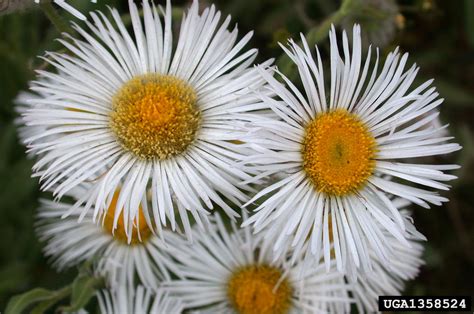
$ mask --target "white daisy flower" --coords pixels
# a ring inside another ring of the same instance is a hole
[[[99,224],[92,222],[92,213],[87,213],[82,221],[78,223],[78,218],[81,213],[82,209],[80,208],[65,218],[61,218],[68,213],[72,205],[64,202],[57,203],[47,200],[41,200],[42,205],[38,211],[37,231],[40,241],[45,242],[44,252],[46,256],[51,257],[54,266],[60,270],[89,261],[93,262],[95,271],[98,275],[106,277],[110,285],[135,283],[137,280],[147,287],[157,289],[160,281],[170,278],[169,270],[175,269],[164,249],[165,244],[159,237],[155,235],[145,222],[142,208],[140,206],[137,222],[133,227],[131,242],[129,243],[123,227],[123,215],[119,216],[117,224],[120,227],[113,231],[115,205],[118,199],[118,192],[114,197],[108,211],[104,214],[103,219]],[[80,195],[84,190],[77,188],[72,191]],[[170,231],[163,230],[160,232],[165,233]]]
[[[97,219],[101,208],[108,208],[118,187],[120,191],[116,207],[114,228],[123,208],[126,233],[129,239],[141,204],[149,201],[151,210],[144,213],[147,222],[166,225],[168,220],[174,230],[176,225],[172,202],[176,203],[183,223],[189,225],[188,212],[199,222],[216,203],[231,217],[239,216],[223,199],[239,205],[248,199],[239,183],[250,178],[249,174],[234,166],[234,162],[245,154],[245,148],[238,141],[245,130],[239,115],[255,108],[256,96],[251,91],[260,89],[265,82],[252,65],[257,53],[257,49],[243,50],[253,34],[249,33],[237,41],[238,32],[236,27],[229,31],[230,15],[221,23],[221,13],[212,6],[201,13],[195,0],[183,18],[175,50],[173,46],[171,5],[168,0],[165,9],[143,0],[143,21],[136,5],[129,0],[133,36],[127,32],[117,10],[111,8],[112,22],[101,12],[91,13],[92,23],[86,21],[87,27],[72,26],[84,39],[58,40],[68,49],[68,53],[47,53],[47,60],[58,72],[38,71],[39,78],[33,84],[32,90],[43,93],[42,97],[30,100],[31,109],[23,116],[27,127],[45,127],[46,131],[28,138],[30,150],[42,152],[34,168],[45,190],[53,188],[57,199],[83,182],[94,182],[93,186],[80,200],[77,205],[84,203],[84,212],[94,207],[93,219]]]
[[[100,313],[107,314],[120,314],[131,313],[135,314],[158,313],[182,313],[183,309],[182,303],[178,300],[170,297],[160,289],[155,293],[152,291],[141,286],[134,288],[127,287],[126,285],[122,285],[111,290],[104,290],[97,294],[98,301],[100,309]]]
[[[300,92],[284,75],[280,74],[285,86],[262,69],[261,73],[270,85],[269,89],[278,95],[276,99],[261,95],[262,103],[271,108],[278,118],[262,117],[258,115],[248,116],[249,124],[254,125],[254,131],[245,141],[257,149],[258,153],[243,160],[250,167],[263,171],[254,180],[280,172],[288,174],[285,178],[260,191],[247,204],[258,202],[254,214],[243,225],[254,225],[256,233],[266,229],[269,238],[276,236],[274,246],[277,257],[289,249],[284,244],[291,245],[297,261],[305,244],[309,240],[309,249],[315,260],[323,256],[327,270],[335,258],[338,271],[345,272],[353,265],[364,271],[370,271],[372,262],[368,252],[372,248],[382,263],[387,263],[390,255],[387,245],[386,231],[394,237],[404,246],[409,247],[404,219],[390,198],[396,196],[426,208],[449,201],[435,190],[448,190],[449,186],[444,182],[457,178],[443,171],[457,169],[458,165],[407,163],[405,159],[448,154],[461,148],[458,144],[448,142],[451,137],[434,136],[442,127],[428,126],[438,114],[435,110],[443,101],[429,81],[415,88],[410,88],[418,71],[416,64],[405,71],[408,55],[399,53],[398,49],[388,55],[380,73],[378,50],[374,68],[369,72],[372,53],[370,48],[365,62],[362,67],[360,26],[354,25],[352,54],[346,32],[342,35],[343,56],[339,56],[339,49],[334,28],[330,32],[330,89],[326,90],[322,61],[317,47],[315,61],[304,37],[302,48],[290,40],[290,50],[281,46],[297,66],[304,91]],[[433,113],[422,119],[417,118],[428,112]]]
[[[252,236],[250,228],[238,229],[234,223],[231,224],[231,232],[227,229],[219,215],[215,215],[209,233],[203,233],[193,228],[195,242],[191,245],[183,239],[175,238],[170,243],[168,253],[176,259],[179,279],[164,283],[164,289],[181,300],[187,309],[192,309],[205,313],[227,313],[231,312],[242,313],[306,313],[349,312],[351,300],[348,296],[347,287],[344,282],[343,275],[337,272],[327,273],[323,264],[308,269],[302,262],[291,266],[284,258],[273,261],[270,246],[259,237]]]

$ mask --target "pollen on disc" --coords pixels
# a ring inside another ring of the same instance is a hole
[[[343,110],[330,111],[319,115],[307,125],[302,147],[303,167],[307,175],[318,191],[330,195],[340,196],[355,192],[364,185],[373,172],[375,161],[376,146],[374,138],[362,121],[355,115]]]
[[[123,213],[123,209],[120,214],[115,231],[113,228],[114,224],[114,220],[117,202],[119,197],[119,191],[116,191],[113,196],[112,200],[105,215],[103,223],[103,227],[104,231],[108,234],[113,235],[114,239],[124,243],[133,245],[137,244],[144,243],[149,239],[152,234],[151,230],[146,222],[143,210],[140,205],[138,215],[138,225],[136,220],[131,230],[132,234],[130,243],[129,243],[127,235],[125,231],[125,227]]]
[[[156,159],[163,160],[184,152],[195,139],[201,120],[201,114],[197,106],[197,95],[194,89],[182,80],[174,76],[154,74],[149,74],[136,77],[125,83],[113,98],[112,109],[110,116],[110,126],[123,148],[142,159]]]
[[[281,280],[282,272],[277,268],[265,265],[250,265],[236,270],[231,276],[228,282],[227,293],[231,303],[237,313],[246,314],[281,314],[288,313],[291,305],[292,288],[287,279]]]

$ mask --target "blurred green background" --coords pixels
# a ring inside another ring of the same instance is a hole
[[[445,101],[441,107],[441,121],[450,124],[449,131],[464,148],[455,154],[437,157],[433,162],[461,164],[462,168],[455,173],[460,178],[454,182],[451,191],[442,194],[451,199],[445,206],[429,209],[413,208],[416,226],[428,239],[425,255],[426,263],[417,279],[409,283],[405,295],[474,295],[474,153],[474,0],[398,0],[351,0],[341,7],[341,2],[332,0],[243,0],[235,1],[215,0],[215,5],[225,14],[231,14],[234,22],[238,23],[241,34],[255,29],[252,45],[260,49],[259,62],[275,56],[281,69],[292,76],[292,69],[281,55],[277,42],[285,42],[288,37],[299,38],[299,33],[306,33],[311,43],[318,43],[324,54],[328,52],[327,31],[331,21],[339,28],[350,28],[353,22],[361,23],[365,41],[381,47],[382,56],[397,46],[410,53],[410,61],[415,62],[421,67],[417,83],[435,77],[435,84]],[[62,273],[56,273],[42,256],[41,247],[34,234],[34,213],[41,195],[36,179],[30,177],[33,162],[24,155],[25,148],[18,143],[14,121],[16,117],[13,101],[19,91],[26,89],[28,80],[34,79],[34,70],[46,66],[37,57],[46,51],[62,48],[53,40],[60,34],[33,1],[0,0],[0,313],[11,296],[39,286],[54,289],[58,289],[72,280],[77,273],[75,269]],[[114,6],[127,15],[127,2],[118,0],[99,0],[97,4],[82,0],[68,1],[82,12]],[[174,1],[174,14],[178,16],[190,1]],[[76,20],[73,16],[63,11],[59,11],[65,20]],[[201,0],[201,7],[212,2]],[[10,10],[18,5],[19,10]]]

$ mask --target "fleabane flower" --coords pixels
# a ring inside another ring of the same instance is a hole
[[[351,267],[366,271],[371,271],[372,258],[367,252],[372,248],[382,263],[388,262],[389,252],[386,235],[390,234],[402,245],[409,247],[406,222],[391,199],[399,197],[426,208],[449,200],[438,194],[438,190],[449,190],[447,182],[456,177],[445,172],[459,167],[451,164],[423,164],[419,157],[442,155],[461,149],[457,143],[448,143],[451,138],[440,135],[440,130],[447,126],[437,127],[431,123],[438,115],[437,108],[443,101],[429,81],[411,89],[418,70],[415,65],[405,70],[408,54],[402,54],[397,50],[388,54],[380,72],[378,50],[374,66],[371,65],[372,50],[368,50],[366,61],[362,62],[360,26],[354,25],[352,51],[346,33],[342,37],[343,56],[340,55],[334,27],[330,32],[330,78],[325,80],[322,62],[318,48],[314,59],[306,40],[302,35],[302,48],[290,40],[290,48],[281,47],[297,66],[301,81],[302,91],[281,73],[282,83],[262,69],[261,73],[277,97],[273,98],[261,94],[262,104],[273,110],[275,117],[254,115],[247,117],[254,130],[246,141],[259,151],[243,160],[244,165],[262,171],[254,180],[284,172],[285,177],[260,191],[246,204],[257,203],[254,214],[243,224],[254,226],[256,232],[262,232],[274,239],[274,250],[277,256],[291,248],[296,256],[303,253],[304,244],[317,261],[322,255],[328,270],[334,258],[338,271],[345,272]],[[326,81],[330,86],[326,90]]]
[[[163,9],[143,0],[143,20],[134,1],[129,1],[130,12],[133,35],[129,34],[116,9],[111,9],[112,21],[101,12],[92,13],[86,29],[73,25],[82,40],[65,34],[69,40],[58,39],[69,52],[65,53],[48,52],[45,60],[54,67],[56,72],[38,71],[38,77],[31,88],[42,96],[28,100],[30,108],[23,116],[27,127],[44,127],[46,130],[27,139],[30,149],[38,154],[39,159],[34,167],[35,175],[39,176],[44,190],[53,189],[57,199],[83,182],[94,183],[76,205],[84,204],[83,211],[94,209],[93,219],[97,219],[102,208],[109,208],[119,188],[114,221],[123,213],[125,230],[129,240],[141,206],[146,202],[151,203],[150,210],[143,213],[156,224],[176,226],[177,217],[189,225],[189,213],[199,222],[216,203],[231,217],[239,216],[226,201],[238,205],[248,199],[240,182],[249,179],[249,175],[234,165],[235,160],[240,159],[247,149],[240,145],[239,138],[245,131],[240,115],[253,108],[258,99],[249,91],[259,90],[265,82],[252,65],[257,53],[257,49],[243,50],[253,34],[249,33],[239,40],[236,26],[229,32],[230,16],[221,23],[221,13],[212,6],[199,13],[198,2],[194,2],[182,18],[178,40],[172,34],[172,18],[170,1]],[[175,216],[174,205],[178,208]]]
[[[133,313],[136,314],[161,313],[182,313],[183,309],[182,303],[178,300],[170,297],[165,293],[162,290],[154,291],[141,286],[134,288],[124,285],[119,285],[121,286],[111,288],[110,290],[103,290],[97,294],[98,303],[100,309],[100,313],[107,314]]]
[[[185,307],[207,313],[240,313],[244,314],[255,313],[264,314],[349,312],[351,300],[347,291],[348,286],[344,281],[343,275],[337,272],[326,273],[323,263],[309,268],[303,263],[290,264],[285,257],[277,260],[273,259],[270,245],[264,241],[262,236],[251,235],[251,228],[238,229],[232,221],[230,228],[226,228],[220,216],[216,214],[211,219],[210,232],[202,233],[199,229],[193,228],[194,243],[190,244],[182,238],[176,237],[169,241],[168,252],[176,261],[178,279],[163,283],[163,289],[182,301]]]
[[[164,233],[172,231],[161,230],[159,235],[154,234],[145,221],[142,207],[140,207],[137,222],[133,227],[130,243],[123,227],[124,220],[122,213],[116,223],[119,227],[114,230],[115,205],[118,199],[118,193],[116,193],[108,210],[105,210],[100,222],[93,222],[92,212],[87,212],[79,223],[79,217],[83,211],[80,207],[70,214],[70,208],[74,205],[66,202],[55,202],[47,200],[41,200],[42,204],[38,211],[36,229],[40,241],[45,242],[44,254],[51,259],[53,266],[60,270],[86,262],[91,262],[97,275],[105,277],[111,286],[123,284],[131,285],[138,282],[149,288],[158,289],[160,281],[170,279],[170,272],[174,267],[164,249],[165,244],[161,238],[166,237]],[[73,199],[79,197],[86,189],[77,187],[67,195]],[[62,217],[68,214],[66,218]]]

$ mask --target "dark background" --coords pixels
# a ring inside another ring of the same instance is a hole
[[[404,1],[372,0],[357,0],[358,4],[341,18],[335,18],[332,14],[338,10],[340,2],[332,0],[295,0],[291,1],[265,0],[261,1],[251,0],[228,1],[218,0],[214,2],[223,15],[231,14],[234,22],[239,24],[240,36],[253,29],[255,33],[251,44],[260,50],[258,62],[275,56],[281,68],[291,76],[292,70],[280,56],[281,51],[276,42],[285,42],[288,37],[299,38],[299,32],[307,34],[313,44],[317,42],[325,55],[328,49],[327,32],[320,27],[332,19],[339,29],[345,26],[349,29],[354,21],[361,23],[365,39],[381,46],[382,57],[397,46],[410,53],[410,62],[416,62],[421,68],[417,80],[418,84],[435,77],[435,84],[445,101],[441,107],[441,121],[450,124],[449,131],[463,147],[463,151],[429,160],[435,163],[457,163],[463,167],[454,173],[460,178],[454,182],[451,191],[441,193],[451,201],[441,207],[434,207],[428,210],[417,207],[413,209],[416,226],[428,239],[424,256],[426,263],[417,279],[408,284],[405,295],[474,295],[474,183],[473,179],[474,119],[474,0],[408,0]],[[41,247],[34,234],[34,213],[41,195],[36,178],[30,178],[33,161],[26,158],[23,146],[18,143],[14,121],[16,117],[13,101],[19,91],[27,88],[27,81],[34,78],[34,69],[46,67],[38,57],[46,50],[62,49],[54,39],[60,34],[33,1],[10,0],[11,7],[19,5],[21,10],[0,12],[0,311],[11,296],[39,286],[57,289],[71,281],[77,273],[75,269],[62,273],[56,273],[42,256]],[[84,1],[67,1],[83,12],[93,9],[103,9],[107,3],[127,14],[127,1],[99,1],[98,5]],[[180,16],[188,1],[174,1],[174,16]],[[65,11],[59,12],[66,19],[77,20]],[[201,8],[210,2],[201,0]]]

